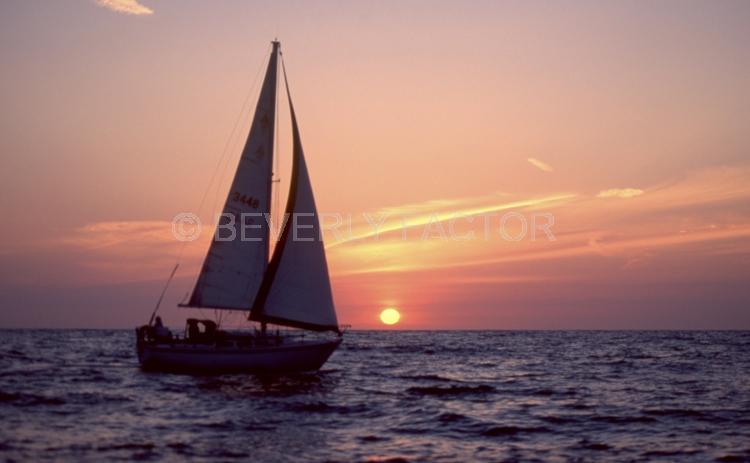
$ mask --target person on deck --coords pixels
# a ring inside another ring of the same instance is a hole
[[[195,343],[199,342],[199,339],[201,335],[200,330],[198,324],[198,320],[194,319],[187,319],[187,338],[190,342]]]
[[[172,333],[168,328],[164,326],[160,316],[157,316],[155,320],[153,333],[156,340],[164,341],[165,340],[172,340]]]

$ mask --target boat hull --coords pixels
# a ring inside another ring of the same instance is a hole
[[[244,347],[219,347],[212,345],[181,343],[177,344],[156,344],[144,342],[137,342],[137,351],[140,364],[143,370],[204,374],[215,374],[241,372],[258,373],[292,373],[318,370],[327,360],[343,339],[339,338],[334,340],[296,341],[275,345]]]

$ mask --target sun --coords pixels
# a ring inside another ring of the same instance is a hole
[[[380,319],[384,324],[389,325],[393,325],[399,322],[401,315],[397,309],[393,308],[385,308],[380,314]]]

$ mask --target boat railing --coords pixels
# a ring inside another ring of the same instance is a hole
[[[145,325],[136,329],[138,343],[186,346],[213,346],[217,348],[223,348],[236,349],[279,345],[298,342],[316,338],[316,333],[310,333],[302,330],[288,329],[269,330],[264,335],[260,331],[252,332],[246,332],[226,330],[218,330],[208,335],[203,334],[199,337],[192,339],[188,336],[176,333],[166,337],[156,337],[152,328]]]

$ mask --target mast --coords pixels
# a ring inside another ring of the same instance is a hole
[[[274,76],[274,101],[273,99],[274,112],[273,133],[270,152],[270,159],[268,165],[267,188],[267,200],[265,209],[269,218],[272,211],[272,195],[274,170],[273,172],[274,158],[279,154],[276,153],[277,143],[277,132],[278,128],[276,127],[278,104],[278,58],[280,54],[280,43],[276,38],[272,42],[271,60],[275,63]],[[268,263],[270,256],[270,226],[266,220],[267,225],[264,239],[265,247],[265,253],[264,260]],[[271,64],[269,61],[269,71]]]
[[[271,199],[272,200],[274,176],[273,165],[274,157],[278,155],[276,152],[277,144],[277,132],[278,128],[274,126],[274,137],[272,143],[272,149],[271,162],[269,163],[270,173],[268,177],[268,192],[267,196],[268,200],[267,205],[268,217],[270,217],[272,209]],[[268,262],[270,257],[270,225],[269,223],[265,241],[265,261]],[[272,42],[272,57],[277,60],[280,53],[280,42],[275,38]],[[274,114],[278,109],[278,79],[276,79],[275,85]],[[261,334],[265,337],[267,330],[267,325],[266,321],[261,321]]]

